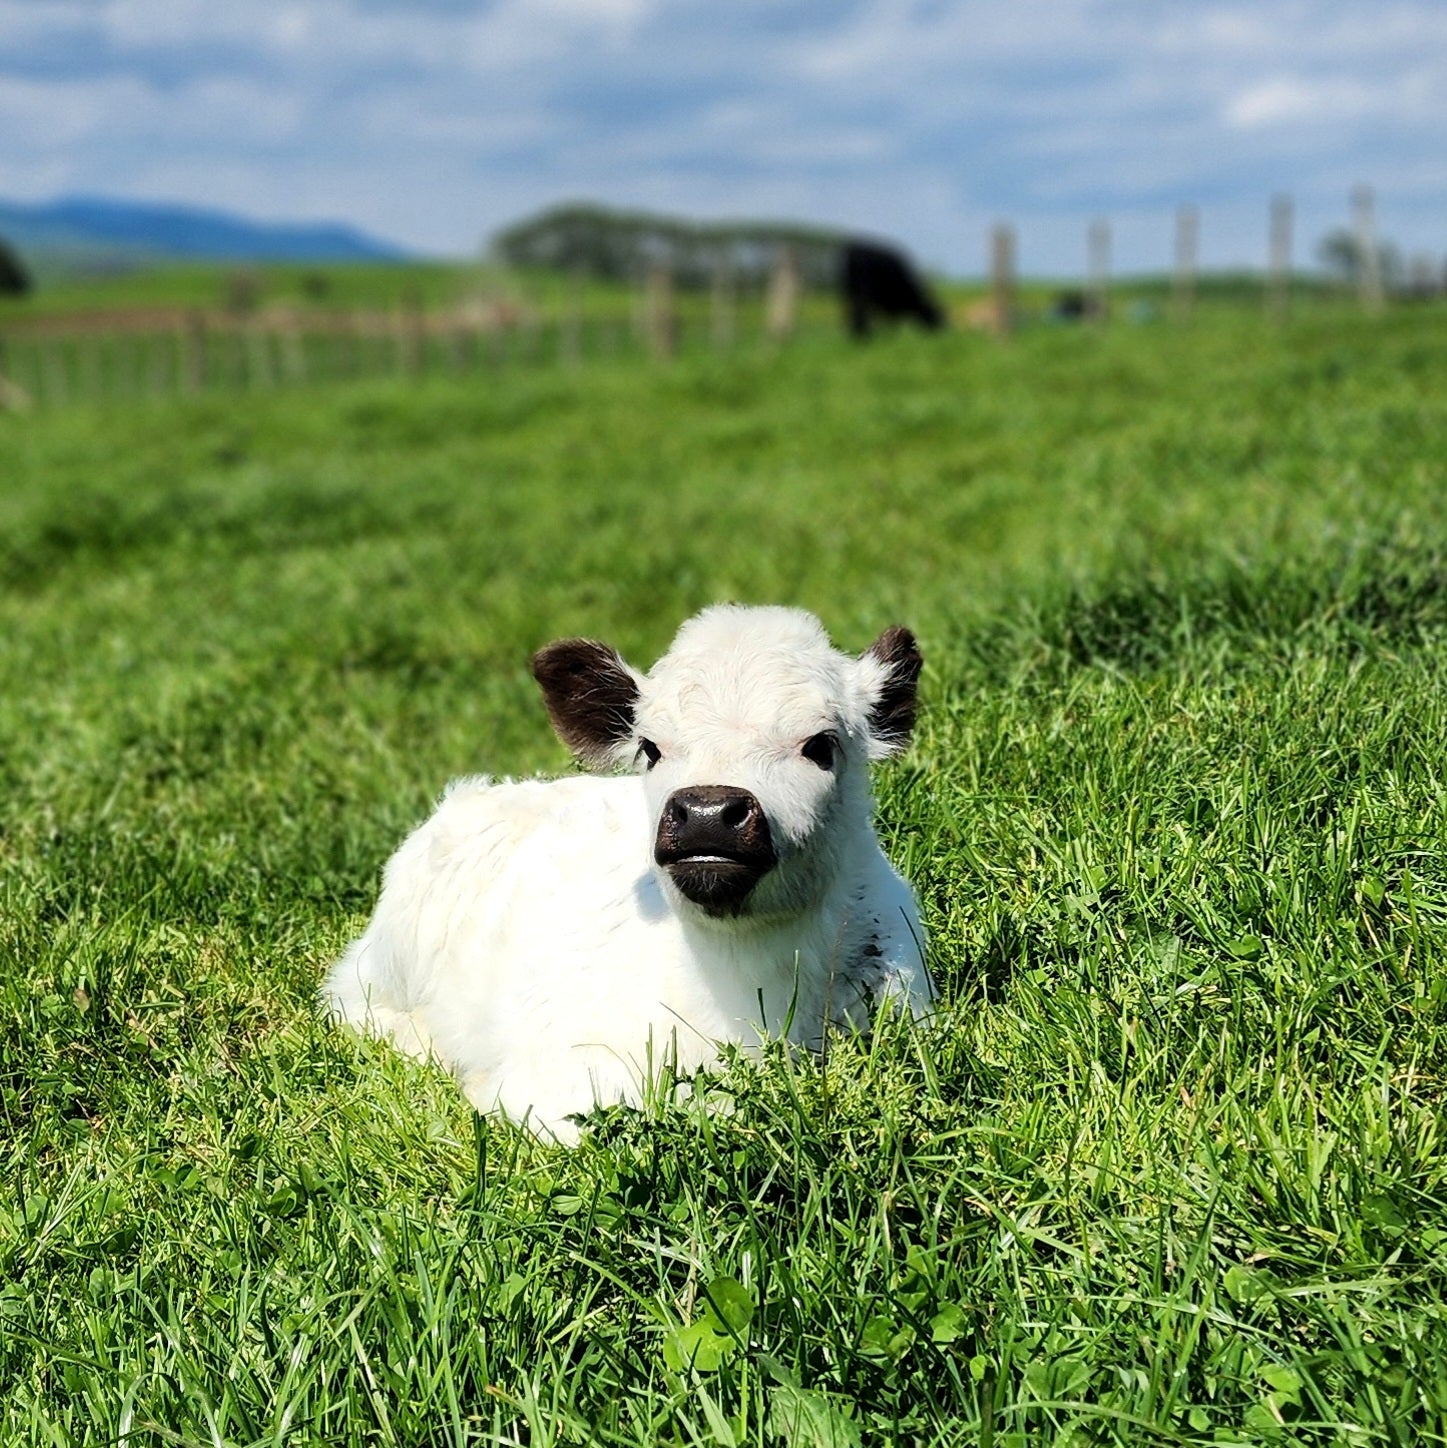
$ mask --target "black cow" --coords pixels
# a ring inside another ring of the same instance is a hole
[[[944,326],[944,314],[916,274],[906,257],[894,249],[874,243],[855,241],[844,244],[841,257],[840,284],[846,311],[846,325],[856,338],[868,337],[876,320],[912,319],[928,329],[935,330]]]

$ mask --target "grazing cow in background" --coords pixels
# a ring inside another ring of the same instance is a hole
[[[832,1025],[863,1029],[880,1008],[922,1016],[932,1000],[915,897],[884,856],[873,827],[868,763],[902,751],[912,730],[921,657],[909,631],[890,628],[859,658],[833,650],[818,619],[798,609],[720,606],[685,622],[667,654],[644,676],[605,644],[571,638],[537,653],[532,666],[556,732],[581,760],[596,768],[632,766],[629,775],[494,783],[479,778],[459,780],[387,864],[380,900],[367,930],[330,969],[322,1001],[333,1015],[451,1067],[473,1104],[571,1139],[570,1117],[600,1103],[637,1102],[664,1063],[684,1073],[716,1061],[719,1041],[754,1047],[771,1034],[818,1048]]]
[[[928,329],[938,329],[944,326],[944,314],[904,256],[894,249],[868,242],[855,241],[844,244],[841,258],[840,283],[845,306],[847,327],[856,338],[864,338],[870,334],[876,319],[912,319]]]

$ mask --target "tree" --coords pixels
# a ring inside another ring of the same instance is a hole
[[[591,204],[572,204],[552,208],[499,232],[492,243],[494,253],[509,265],[553,269],[615,281],[629,281],[643,275],[654,265],[666,263],[679,287],[705,287],[718,267],[727,267],[737,278],[759,282],[768,276],[779,248],[790,247],[805,282],[819,287],[833,284],[841,238],[836,232],[789,223],[761,222],[699,223],[672,216],[614,210]]]
[[[1331,232],[1318,243],[1317,254],[1323,266],[1336,277],[1349,284],[1356,282],[1361,262],[1360,246],[1355,235],[1343,227]]]
[[[1358,282],[1365,259],[1361,245],[1355,233],[1345,228],[1338,228],[1322,239],[1317,248],[1318,258],[1326,269],[1348,285],[1354,286]],[[1389,291],[1398,290],[1403,283],[1404,271],[1400,250],[1391,241],[1383,241],[1376,245],[1378,272],[1384,287]]]
[[[0,295],[22,296],[31,291],[32,283],[30,276],[13,247],[0,237]]]

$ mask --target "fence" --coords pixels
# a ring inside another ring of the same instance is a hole
[[[497,299],[430,311],[414,303],[370,310],[271,305],[248,313],[222,309],[156,308],[67,315],[13,322],[0,329],[0,407],[61,406],[74,402],[259,390],[370,377],[479,373],[521,363],[573,366],[633,354],[669,358],[681,348],[727,349],[754,339],[784,340],[805,324],[822,320],[822,306],[804,306],[788,257],[766,293],[746,294],[725,274],[706,293],[679,292],[668,273],[656,267],[633,298],[621,292],[590,302],[580,281],[568,281],[546,300]]]
[[[1349,283],[1361,309],[1369,314],[1382,312],[1388,292],[1383,272],[1385,257],[1395,252],[1377,236],[1374,191],[1361,185],[1351,192],[1351,230],[1333,238],[1347,252],[1337,260],[1346,263]],[[1267,315],[1279,323],[1290,315],[1294,293],[1336,295],[1336,289],[1318,280],[1309,290],[1292,265],[1294,210],[1291,197],[1279,194],[1271,199],[1268,213],[1266,266],[1259,286]],[[1084,286],[1062,292],[1057,299],[1057,314],[1105,323],[1111,312],[1112,274],[1112,226],[1106,218],[1097,218],[1088,225],[1085,250],[1086,270]],[[989,265],[990,302],[972,310],[970,321],[998,333],[1008,332],[1020,317],[1016,301],[1014,227],[1002,222],[991,233]],[[1175,213],[1174,259],[1169,274],[1169,312],[1177,322],[1189,323],[1194,313],[1199,287],[1198,260],[1201,214],[1197,206],[1183,205]],[[1447,294],[1447,265],[1428,253],[1415,254],[1392,294],[1418,301]],[[1138,291],[1142,278],[1136,277],[1133,288]]]
[[[311,382],[448,371],[462,373],[514,361],[556,357],[573,362],[636,345],[626,323],[563,324],[520,310],[481,315],[458,310],[442,313],[401,308],[387,311],[266,311],[250,317],[207,311],[115,313],[13,325],[0,340],[0,376],[36,405],[57,406],[74,401],[196,394],[218,390],[262,390]]]
[[[0,322],[0,410],[97,400],[255,390],[388,375],[465,374],[524,362],[576,368],[591,360],[635,354],[667,359],[684,347],[726,349],[750,342],[782,342],[805,325],[836,324],[832,299],[805,293],[797,257],[788,246],[779,248],[765,287],[746,290],[726,263],[716,270],[707,289],[680,290],[666,265],[654,265],[633,291],[589,292],[578,275],[553,280],[538,299],[522,292],[430,311],[413,300],[384,309],[343,309],[288,303],[242,309],[157,308]],[[1016,235],[1012,226],[1001,224],[990,233],[989,291],[984,299],[956,313],[965,324],[1006,335],[1019,320]],[[1058,294],[1052,314],[1104,323],[1112,312],[1112,230],[1103,217],[1087,228],[1085,286]],[[1290,198],[1278,195],[1270,204],[1267,265],[1260,288],[1269,317],[1282,322],[1291,310],[1293,211]],[[1169,279],[1168,310],[1179,323],[1191,321],[1199,294],[1198,257],[1201,217],[1196,207],[1182,206],[1176,213],[1174,262]],[[1353,281],[1363,310],[1379,312],[1385,299],[1372,191],[1360,186],[1352,193],[1353,246],[1360,263]],[[1430,258],[1414,258],[1409,295],[1437,296],[1447,282]]]

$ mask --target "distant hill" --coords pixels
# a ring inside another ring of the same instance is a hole
[[[320,263],[406,260],[408,252],[345,225],[267,224],[211,209],[75,197],[37,206],[0,201],[0,232],[26,259],[42,269],[119,267],[166,260]]]

